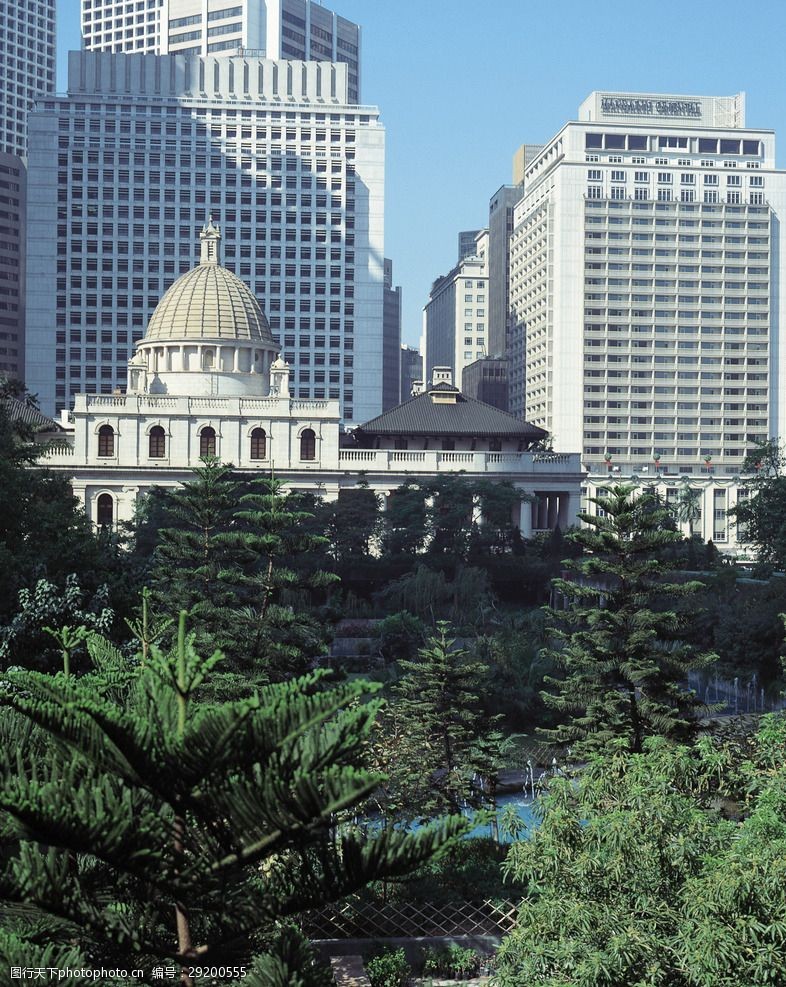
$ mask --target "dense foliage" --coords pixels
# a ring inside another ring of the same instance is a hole
[[[551,633],[557,645],[548,653],[564,676],[546,680],[553,690],[544,694],[544,701],[562,717],[559,727],[542,732],[552,741],[570,745],[580,755],[622,736],[630,751],[641,752],[646,736],[657,735],[686,740],[695,732],[700,711],[699,699],[684,686],[688,670],[706,666],[712,658],[695,656],[680,640],[680,617],[663,603],[698,591],[701,583],[667,581],[666,576],[674,566],[662,557],[662,551],[683,538],[673,527],[669,511],[649,494],[637,497],[632,487],[620,486],[589,500],[599,508],[599,514],[581,514],[586,526],[569,536],[588,552],[581,559],[567,563],[572,576],[554,581],[554,587],[564,600],[564,609],[551,609]]]
[[[94,963],[132,967],[164,960],[201,966],[249,967],[243,985],[292,987],[281,957],[268,952],[280,920],[358,889],[373,879],[401,874],[430,858],[465,823],[449,820],[413,835],[391,829],[367,835],[335,825],[338,818],[368,797],[382,779],[362,766],[363,747],[379,707],[363,699],[373,687],[362,681],[327,689],[319,673],[265,688],[244,700],[219,704],[197,703],[195,691],[221,661],[221,655],[199,656],[181,614],[175,648],[167,654],[153,645],[143,665],[129,666],[105,640],[93,636],[88,646],[100,673],[81,677],[16,670],[8,673],[2,690],[0,798],[0,830],[5,847],[0,887],[3,926],[28,944],[27,965],[37,966],[42,936],[65,952],[75,940]]]
[[[543,822],[528,840],[512,846],[507,865],[510,874],[529,885],[515,929],[503,942],[499,957],[498,987],[742,987],[786,982],[786,718],[769,718],[748,758],[741,762],[738,753],[703,739],[697,748],[673,747],[661,739],[646,740],[643,753],[629,754],[623,741],[605,756],[596,755],[575,780],[555,779],[537,807]],[[742,822],[726,817],[724,795],[742,799]]]

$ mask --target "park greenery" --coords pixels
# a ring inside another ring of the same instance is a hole
[[[208,456],[183,488],[151,490],[131,526],[98,532],[87,522],[64,476],[39,468],[33,434],[6,414],[0,401],[0,953],[5,965],[74,966],[177,964],[187,984],[209,983],[188,966],[245,968],[237,983],[317,987],[330,982],[301,932],[303,918],[316,906],[344,899],[389,902],[512,897],[522,901],[518,922],[499,950],[498,985],[701,987],[785,982],[786,724],[783,713],[759,714],[783,689],[786,540],[783,457],[776,442],[752,450],[750,494],[736,512],[759,556],[755,572],[739,570],[693,534],[697,502],[687,486],[671,504],[629,486],[608,486],[574,530],[523,540],[515,523],[518,490],[461,475],[406,482],[382,505],[364,481],[332,501],[294,490],[272,475],[243,473]],[[528,833],[509,818],[507,848],[494,838],[467,839],[467,811],[493,811],[502,776],[530,761],[539,777],[536,828]],[[724,718],[717,682],[753,698],[753,716]]]

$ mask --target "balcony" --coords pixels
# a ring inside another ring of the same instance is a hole
[[[407,473],[411,472],[424,473],[466,472],[471,473],[527,473],[548,475],[577,473],[581,471],[579,453],[560,454],[556,453],[452,451],[428,450],[385,450],[341,449],[339,453],[339,469],[379,472]]]

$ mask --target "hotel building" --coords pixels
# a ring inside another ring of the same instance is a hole
[[[786,350],[779,340],[786,301],[778,286],[784,250],[785,173],[776,168],[774,132],[745,126],[745,96],[703,97],[595,92],[580,106],[577,121],[567,123],[530,163],[524,173],[525,194],[515,207],[511,249],[511,411],[550,431],[561,448],[580,448],[591,477],[646,476],[669,488],[679,476],[706,486],[703,534],[723,542],[731,538],[725,514],[736,498],[735,478],[753,441],[786,433]]]

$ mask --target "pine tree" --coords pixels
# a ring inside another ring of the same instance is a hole
[[[567,602],[565,610],[549,610],[550,633],[557,645],[546,653],[564,672],[564,679],[545,679],[555,691],[542,693],[545,703],[566,717],[560,728],[540,731],[548,740],[574,746],[574,754],[605,747],[616,737],[624,737],[631,752],[640,752],[646,736],[659,735],[681,741],[694,734],[701,705],[685,684],[689,670],[704,666],[716,656],[698,656],[680,642],[681,618],[669,605],[703,587],[700,582],[669,582],[665,578],[672,567],[664,558],[667,549],[681,540],[666,505],[646,494],[638,497],[630,486],[617,486],[590,500],[600,509],[598,514],[579,514],[586,527],[567,536],[585,549],[585,556],[564,563],[576,575],[553,581],[553,588]]]
[[[297,494],[286,494],[285,483],[272,475],[250,479],[242,492],[233,516],[236,530],[242,538],[246,554],[244,596],[245,606],[235,610],[233,628],[237,636],[234,648],[271,679],[278,680],[306,671],[315,658],[327,651],[323,626],[299,607],[310,604],[310,597],[325,590],[338,580],[338,576],[320,569],[303,572],[297,561],[306,556],[313,558],[328,540],[307,530],[313,514],[301,508]]]
[[[186,610],[200,640],[210,638],[225,646],[232,622],[232,610],[241,605],[244,579],[243,565],[247,557],[243,536],[232,527],[239,494],[237,481],[232,477],[232,467],[213,457],[204,457],[201,466],[193,470],[193,479],[182,487],[167,493],[165,502],[168,525],[159,531],[153,558],[152,585],[154,602],[162,609]]]
[[[391,831],[365,837],[340,825],[341,816],[369,797],[382,778],[360,767],[361,752],[380,704],[362,699],[375,687],[358,681],[327,689],[321,673],[266,687],[249,699],[217,705],[195,705],[195,691],[221,661],[221,654],[199,657],[182,612],[174,651],[167,655],[152,643],[145,665],[118,681],[117,654],[104,643],[91,642],[91,651],[113,677],[109,688],[97,688],[93,678],[18,670],[8,672],[1,695],[0,804],[0,832],[5,846],[0,873],[0,904],[4,928],[28,944],[27,967],[43,954],[42,928],[58,954],[77,941],[95,965],[111,963],[133,968],[167,961],[184,965],[182,983],[194,985],[187,966],[250,966],[246,976],[232,981],[247,987],[290,987],[310,980],[294,976],[297,950],[284,935],[285,958],[265,950],[281,920],[350,893],[372,880],[404,873],[428,859],[466,828],[460,820],[445,820],[416,835]]]
[[[449,636],[449,624],[440,621],[436,633],[419,652],[416,660],[398,662],[403,675],[392,689],[392,718],[396,729],[390,734],[396,738],[395,763],[391,765],[391,773],[399,777],[398,785],[391,784],[410,797],[397,796],[397,803],[417,806],[416,814],[422,817],[437,811],[457,810],[467,802],[479,802],[479,789],[473,786],[473,776],[492,761],[490,747],[500,738],[490,732],[498,717],[487,717],[479,698],[489,671],[485,665],[471,660],[467,650],[458,647]]]

